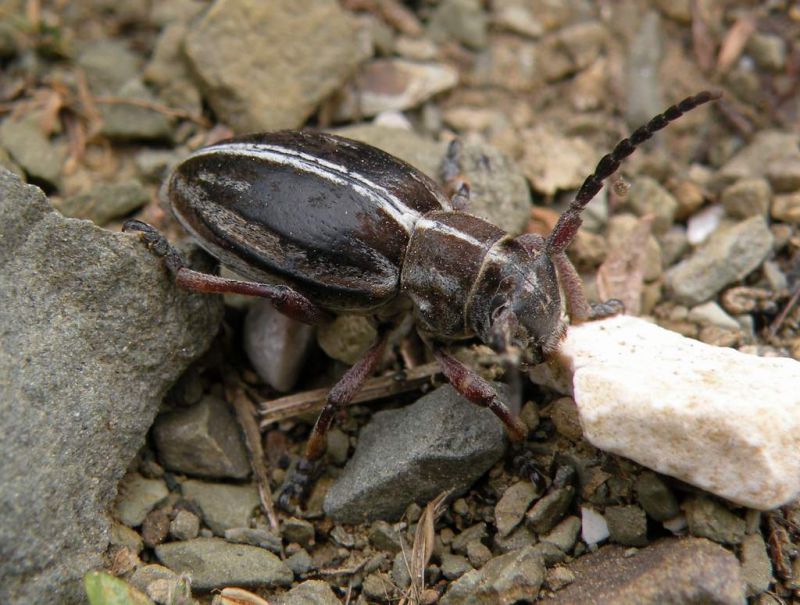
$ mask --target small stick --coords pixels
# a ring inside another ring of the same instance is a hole
[[[406,370],[404,379],[400,380],[393,374],[368,379],[361,390],[347,405],[351,405],[379,399],[400,393],[412,391],[417,389],[429,382],[431,378],[440,374],[441,370],[438,364],[434,362]],[[261,418],[260,424],[261,430],[274,422],[304,414],[321,410],[330,389],[326,387],[302,392],[272,400],[264,401],[259,405]]]
[[[247,396],[240,385],[226,381],[226,398],[234,408],[240,425],[243,430],[252,468],[257,484],[261,506],[269,521],[271,528],[278,529],[279,525],[277,516],[275,511],[269,486],[268,471],[261,443],[261,436],[256,419],[257,412],[252,402]]]
[[[800,298],[800,286],[796,286],[795,290],[781,312],[772,323],[769,328],[769,335],[774,338],[791,310],[797,303]]]

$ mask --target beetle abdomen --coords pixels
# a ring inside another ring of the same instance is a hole
[[[311,132],[281,132],[230,139],[196,152],[175,169],[169,184],[169,197],[177,217],[209,252],[244,276],[258,281],[280,280],[292,284],[318,304],[334,310],[366,311],[384,305],[398,295],[400,269],[411,232],[418,218],[427,211],[447,207],[448,202],[431,180],[406,164],[370,146],[326,134]]]

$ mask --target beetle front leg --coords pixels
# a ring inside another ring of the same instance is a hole
[[[434,348],[433,352],[442,369],[444,375],[456,391],[472,403],[489,409],[503,422],[510,437],[513,441],[520,441],[524,440],[528,432],[527,426],[499,399],[493,387],[484,379],[473,370],[469,368],[448,353],[439,348]]]
[[[584,323],[582,322],[613,316],[624,312],[624,305],[619,299],[612,299],[599,303],[589,303],[586,298],[580,278],[574,266],[564,252],[560,252],[551,257],[558,274],[559,283],[565,296],[567,312],[573,324]]]
[[[331,426],[337,411],[348,404],[358,392],[381,360],[389,335],[388,330],[383,330],[378,339],[357,363],[351,367],[331,389],[326,397],[325,404],[313,428],[308,440],[304,456],[298,462],[292,474],[288,477],[281,490],[278,500],[280,507],[287,509],[292,498],[304,498],[308,489],[321,469],[319,464],[326,450],[326,435]]]
[[[238,294],[267,298],[279,312],[300,322],[313,325],[331,319],[331,315],[312,302],[306,297],[288,286],[230,279],[195,271],[186,267],[183,259],[180,254],[159,231],[144,222],[130,219],[123,224],[123,231],[128,232],[133,231],[141,233],[148,247],[158,256],[162,257],[168,270],[174,275],[176,283],[182,288],[203,293]]]

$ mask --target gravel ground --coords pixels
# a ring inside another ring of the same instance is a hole
[[[365,352],[377,334],[368,318],[348,315],[313,330],[243,296],[192,296],[174,287],[162,265],[134,236],[119,233],[123,221],[134,216],[159,228],[201,269],[212,265],[191,243],[158,194],[169,168],[196,149],[237,133],[319,127],[383,148],[436,179],[450,140],[462,140],[461,169],[473,187],[469,211],[513,233],[547,233],[602,155],[630,131],[681,98],[705,89],[722,91],[722,99],[685,116],[636,152],[584,212],[584,224],[568,251],[592,300],[621,298],[627,311],[694,340],[755,355],[800,360],[800,78],[800,9],[790,2],[521,0],[215,0],[45,2],[9,0],[0,4],[0,213],[0,426],[7,437],[0,448],[0,601],[84,603],[84,580],[93,603],[503,603],[789,603],[800,598],[800,500],[766,511],[750,509],[589,444],[574,397],[512,370],[498,390],[517,406],[530,435],[522,446],[511,446],[497,418],[454,394],[413,332],[396,336],[360,400],[338,415],[327,439],[327,465],[304,504],[286,512],[270,503],[300,455],[326,389]],[[503,381],[502,363],[488,348],[467,342],[452,351],[490,380]],[[760,421],[774,452],[792,438]],[[785,427],[800,416],[794,403],[773,420]],[[722,414],[702,422],[725,424]]]

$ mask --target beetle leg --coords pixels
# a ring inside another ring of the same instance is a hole
[[[331,426],[337,411],[349,403],[381,360],[389,335],[385,329],[378,339],[357,363],[351,367],[331,389],[326,397],[325,404],[313,428],[308,440],[304,456],[298,462],[293,473],[286,480],[279,496],[279,504],[286,510],[291,499],[304,497],[320,468],[320,462],[326,450],[326,435]]]
[[[558,274],[558,278],[566,299],[567,312],[573,324],[581,323],[586,321],[613,316],[624,312],[624,305],[619,299],[612,299],[599,303],[589,303],[586,298],[581,281],[573,265],[564,252],[560,252],[551,257]]]
[[[158,256],[162,257],[168,270],[174,275],[176,283],[186,289],[206,293],[226,293],[256,296],[269,299],[279,312],[300,322],[313,325],[331,319],[330,314],[312,302],[306,297],[288,286],[230,279],[195,271],[186,267],[183,259],[180,254],[166,239],[161,233],[151,226],[138,220],[128,220],[123,226],[123,231],[133,231],[140,232],[148,247]]]
[[[528,431],[526,426],[498,397],[493,387],[473,370],[469,368],[446,352],[439,348],[434,348],[433,352],[442,369],[443,373],[454,389],[471,402],[477,405],[488,408],[503,422],[510,437],[513,441],[521,441],[525,439]]]
[[[469,182],[462,172],[460,164],[461,158],[462,144],[459,139],[453,139],[448,146],[441,168],[441,176],[444,183],[445,190],[450,196],[451,203],[455,211],[467,211],[469,207],[470,195],[470,187]]]

